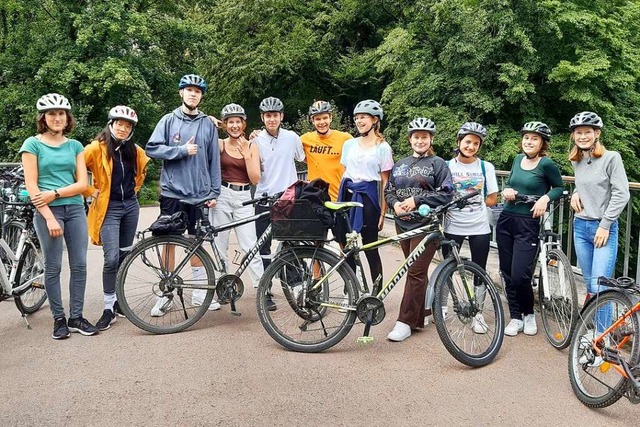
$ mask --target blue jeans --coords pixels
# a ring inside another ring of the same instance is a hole
[[[612,224],[609,231],[609,237],[605,246],[599,248],[595,248],[594,241],[596,231],[599,225],[600,220],[586,220],[576,217],[574,220],[574,243],[578,264],[582,271],[588,294],[594,294],[608,288],[602,288],[596,283],[599,276],[612,277],[614,273],[618,247],[618,223],[617,221]],[[611,322],[611,309],[606,307],[598,311],[598,322],[597,328],[600,333],[609,326]]]
[[[82,317],[86,284],[88,236],[86,216],[83,205],[79,204],[72,205],[50,206],[51,211],[61,227],[64,237],[51,237],[45,219],[38,211],[34,218],[34,224],[43,252],[45,267],[45,287],[54,319],[55,318],[63,317],[65,313],[61,295],[61,285],[60,281],[63,247],[63,238],[67,246],[70,274],[69,286],[70,298],[70,318],[77,318]]]
[[[114,294],[116,278],[119,266],[131,249],[137,228],[140,208],[137,197],[133,197],[123,201],[110,200],[107,210],[100,232],[100,236],[103,246],[104,257],[103,278],[103,290],[104,294]]]

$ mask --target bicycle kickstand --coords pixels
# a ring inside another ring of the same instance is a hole
[[[26,312],[25,314],[22,310],[23,309],[18,310],[20,311],[22,318],[24,321],[26,325],[28,330],[32,330],[32,328],[27,318]]]
[[[357,338],[357,343],[363,345],[372,344],[374,341],[374,337],[370,336],[369,334],[371,326],[373,319],[373,310],[368,310],[367,317],[363,334],[363,336]]]

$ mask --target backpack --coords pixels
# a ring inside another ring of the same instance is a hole
[[[334,224],[334,217],[331,211],[324,207],[324,202],[331,200],[328,192],[329,184],[320,178],[308,182],[299,180],[286,189],[278,201],[272,209],[272,218],[279,219],[289,218],[295,205],[294,201],[303,200],[307,201],[311,209],[315,215],[322,223],[325,228],[332,228]]]

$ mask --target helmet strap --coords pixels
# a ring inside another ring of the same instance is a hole
[[[111,137],[118,145],[114,151],[118,151],[120,147],[127,143],[132,137],[134,132],[134,128],[133,127],[128,137],[124,139],[120,139],[116,137],[113,127],[113,122],[109,120],[109,125],[108,125]]]

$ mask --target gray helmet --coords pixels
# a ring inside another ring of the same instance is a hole
[[[207,85],[205,80],[201,76],[194,74],[189,74],[183,76],[180,80],[178,85],[179,89],[183,89],[189,86],[194,86],[200,88],[204,94],[207,90]]]
[[[413,120],[409,123],[408,128],[408,135],[411,136],[413,132],[420,131],[425,131],[429,132],[434,137],[436,133],[436,127],[435,123],[431,120],[426,118],[421,117]]]
[[[589,126],[595,128],[602,129],[604,125],[603,120],[594,112],[585,111],[575,115],[571,120],[569,126],[571,130],[575,129],[576,127],[583,126]]]
[[[39,112],[45,112],[51,110],[58,109],[68,111],[72,110],[70,104],[67,98],[62,95],[55,93],[50,93],[44,95],[38,99],[36,103],[36,107]]]
[[[245,111],[242,106],[232,103],[224,106],[221,112],[221,121],[231,117],[239,117],[246,121],[246,115]]]
[[[260,102],[259,108],[261,113],[272,112],[284,112],[284,106],[280,99],[273,97],[267,97]]]
[[[550,140],[551,138],[551,131],[549,127],[545,123],[537,121],[533,121],[525,123],[520,132],[523,135],[527,133],[536,133],[540,135],[543,139]]]
[[[138,122],[138,117],[136,112],[132,108],[123,105],[119,105],[114,107],[109,111],[108,116],[109,123],[119,119],[125,120],[131,122],[135,126]]]
[[[487,135],[487,130],[482,124],[475,122],[467,122],[462,125],[458,131],[457,136],[458,139],[470,134],[478,136],[482,142]]]
[[[369,114],[369,115],[378,117],[381,121],[383,118],[383,110],[379,102],[369,99],[365,100],[359,102],[354,109],[353,114],[355,115],[361,113]]]
[[[330,103],[326,101],[315,101],[309,108],[308,114],[310,118],[317,114],[326,113],[332,114],[332,107]]]

